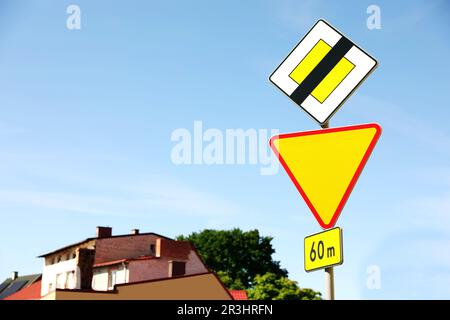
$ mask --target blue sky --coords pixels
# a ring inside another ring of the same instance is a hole
[[[344,229],[345,263],[335,269],[337,298],[450,298],[450,134],[448,100],[450,62],[448,2],[442,1],[356,1],[341,3],[330,1],[72,1],[2,1],[0,5],[0,216],[0,278],[6,278],[14,269],[23,274],[41,271],[42,261],[34,257],[42,253],[94,235],[96,225],[110,225],[115,234],[127,233],[133,228],[174,236],[208,228],[225,229],[236,227],[246,230],[255,228],[274,237],[275,256],[301,286],[324,291],[323,271],[306,274],[303,270],[303,237],[321,230],[283,170],[276,175],[262,176],[257,165],[174,165],[171,160],[171,133],[178,128],[192,130],[194,121],[201,120],[205,128],[277,129],[288,132],[316,129],[318,125],[267,81],[270,74],[319,17],[324,18],[376,58],[380,66],[345,104],[331,121],[332,127],[377,121],[383,128],[383,134],[337,223]],[[381,7],[382,30],[368,30],[366,9],[371,3]],[[81,7],[81,30],[68,30],[66,9],[72,3]],[[381,290],[368,290],[366,268],[375,264],[381,269]]]

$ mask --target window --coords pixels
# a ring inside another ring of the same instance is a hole
[[[64,289],[65,287],[66,278],[66,274],[64,273],[58,273],[56,277],[56,288],[59,289]]]
[[[65,279],[64,288],[69,288],[70,276],[70,274],[72,273],[68,272],[67,271]]]
[[[72,259],[75,259],[76,257],[76,252],[73,252],[72,255]]]
[[[155,254],[155,244],[150,244],[150,254],[153,255]]]
[[[172,277],[185,275],[186,264],[185,262],[175,261],[169,261],[169,277]]]
[[[64,288],[69,289],[71,289],[75,287],[75,271],[71,271],[66,273],[66,276]]]
[[[114,286],[117,282],[117,270],[110,270],[108,276],[108,289],[114,289]]]

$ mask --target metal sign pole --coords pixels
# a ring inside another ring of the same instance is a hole
[[[326,122],[321,125],[322,129],[323,129],[329,128],[329,121]]]
[[[325,298],[328,300],[333,300],[335,299],[334,288],[334,271],[333,267],[327,267],[329,268],[325,268]],[[321,125],[322,129],[330,128],[329,127],[329,121]]]
[[[333,267],[327,267],[329,268],[325,268],[325,298],[328,300],[333,300],[335,299],[334,290],[334,271]]]

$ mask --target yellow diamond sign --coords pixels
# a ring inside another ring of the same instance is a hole
[[[320,124],[326,123],[346,100],[377,66],[377,61],[340,32],[324,20],[319,20],[269,77],[270,81]]]

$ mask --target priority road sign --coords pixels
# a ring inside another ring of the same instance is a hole
[[[327,122],[344,102],[363,81],[377,66],[377,61],[322,19],[320,19],[270,76],[270,81],[274,84],[312,117],[322,125]]]
[[[304,267],[306,272],[314,271],[320,269],[343,264],[343,250],[342,229],[338,227],[326,231],[309,236],[304,239]]]
[[[359,125],[284,134],[272,137],[269,142],[272,149],[322,228],[327,229],[334,226],[343,208],[381,133],[381,127],[375,123]]]

